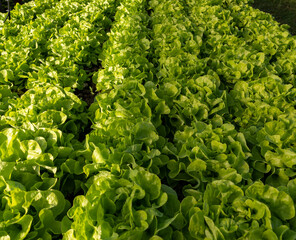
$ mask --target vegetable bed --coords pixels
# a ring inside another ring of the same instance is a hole
[[[291,240],[296,239],[295,205],[296,201],[296,37],[289,34],[286,25],[280,25],[269,15],[251,7],[247,0],[35,0],[15,7],[11,14],[11,20],[3,24],[6,14],[0,14],[0,240],[41,239],[89,240],[94,239],[166,240],[204,239],[208,240],[267,239]]]

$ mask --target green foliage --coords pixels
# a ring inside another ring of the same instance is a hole
[[[181,0],[142,0],[36,1],[15,8],[12,12],[12,21],[0,26],[0,239],[75,239],[80,240],[94,239],[193,240],[296,239],[295,202],[296,195],[295,96],[295,62],[296,40],[269,15],[249,7],[248,1],[228,0],[205,0],[201,1]],[[77,94],[90,84],[91,78],[96,88],[96,99],[89,107]]]

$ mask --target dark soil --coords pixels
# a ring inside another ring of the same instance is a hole
[[[91,81],[87,81],[89,82],[83,83],[85,84],[83,89],[80,90],[78,89],[75,90],[74,94],[80,98],[82,100],[86,102],[88,107],[94,102],[95,97],[98,92],[96,90],[96,85]]]

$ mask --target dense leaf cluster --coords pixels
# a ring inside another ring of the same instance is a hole
[[[106,239],[136,239],[163,240],[204,239],[211,240],[252,239],[296,240],[295,202],[296,198],[296,151],[295,108],[296,38],[289,35],[285,26],[280,26],[268,15],[250,7],[247,0],[149,0],[89,0],[36,1],[15,7],[12,13],[12,21],[0,26],[0,224],[0,239],[62,239],[69,240]],[[77,96],[77,92],[88,86],[90,80],[96,85],[96,98],[91,106]]]

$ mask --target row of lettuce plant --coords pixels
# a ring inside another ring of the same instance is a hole
[[[289,180],[293,180],[293,164],[290,159],[290,155],[294,155],[295,149],[293,144],[294,140],[294,133],[295,106],[294,102],[295,90],[293,87],[293,82],[289,81],[273,68],[274,61],[270,58],[269,53],[260,48],[266,46],[265,42],[257,43],[250,43],[246,46],[252,54],[261,55],[262,61],[261,71],[256,71],[252,77],[235,81],[235,85],[226,84],[229,90],[228,100],[230,113],[228,117],[245,136],[253,155],[250,159],[251,161],[254,179],[261,179],[273,187],[286,186]],[[244,4],[236,9],[245,9],[244,15],[249,12],[257,14],[257,18],[252,20],[256,26],[262,21],[270,27],[275,26],[268,37],[273,40],[276,47],[271,55],[276,55],[278,59],[287,48],[293,49],[293,44],[295,37],[287,37],[288,32],[279,27],[273,20],[270,24],[265,19],[270,19],[270,16],[251,9]],[[195,16],[202,16],[200,13],[202,8],[194,4],[191,9],[195,6],[196,12]],[[281,155],[281,164],[275,163],[274,157]],[[221,58],[218,53],[220,49],[224,47],[224,43],[216,48],[217,57]],[[217,32],[213,35],[219,35],[223,39],[223,34]],[[214,27],[210,27],[209,32],[214,33]],[[229,12],[229,8],[225,11],[219,9],[221,13]],[[255,64],[250,59],[247,64]],[[241,32],[246,31],[244,27]]]
[[[97,95],[95,103],[91,106],[90,110],[93,114],[93,130],[87,137],[87,160],[84,171],[89,178],[86,185],[88,189],[84,196],[79,196],[75,198],[73,206],[68,212],[68,216],[73,219],[72,228],[64,235],[64,239],[167,239],[166,233],[169,226],[177,217],[175,208],[178,204],[177,195],[168,185],[162,184],[160,179],[155,172],[150,170],[154,162],[160,163],[167,160],[165,156],[161,156],[160,150],[165,139],[158,135],[155,127],[152,122],[153,113],[146,96],[150,90],[148,79],[153,76],[150,72],[152,65],[147,58],[150,52],[149,29],[149,17],[146,10],[147,2],[143,0],[132,1],[124,0],[118,10],[115,17],[115,22],[111,30],[109,39],[104,46],[102,64],[104,68],[95,75],[94,79],[97,83],[97,87],[101,92]],[[157,109],[162,112],[162,103],[159,103]]]
[[[178,196],[181,202],[177,221],[172,224],[178,234],[176,239],[237,239],[244,237],[252,236],[252,230],[247,223],[248,215],[240,213],[231,205],[228,210],[223,208],[223,200],[227,204],[228,196],[223,199],[219,196],[222,192],[243,198],[244,191],[235,186],[249,179],[249,167],[246,161],[250,154],[246,145],[244,135],[234,129],[236,127],[223,118],[227,111],[227,91],[220,89],[220,77],[212,70],[207,68],[206,59],[202,58],[202,49],[205,26],[201,21],[193,21],[187,16],[186,5],[183,1],[151,1],[153,30],[152,36],[158,70],[158,89],[163,90],[163,94],[159,91],[158,96],[163,98],[167,107],[167,115],[161,119],[165,122],[167,138],[171,141],[167,148],[170,148],[169,160],[166,165],[167,170],[166,179],[174,189],[178,189]],[[239,227],[238,222],[245,222],[244,227],[232,228],[232,224]],[[219,220],[219,208],[226,214]],[[242,206],[249,197],[240,200]],[[259,228],[253,230],[258,232]],[[172,239],[176,236],[172,234]],[[188,207],[185,211],[184,206]]]
[[[65,217],[74,197],[84,186],[85,178],[83,173],[84,157],[84,147],[83,142],[78,141],[78,137],[88,121],[86,114],[86,103],[63,86],[62,82],[40,84],[36,82],[20,97],[11,90],[11,79],[9,75],[12,71],[4,65],[2,69],[3,81],[1,86],[0,155],[0,195],[1,199],[0,208],[0,239],[60,239],[62,233],[67,231],[71,223]],[[48,19],[48,22],[39,27],[48,33],[61,33],[61,37],[66,34],[62,28],[66,23],[62,19],[72,23],[85,16],[85,23],[93,21],[93,25],[89,32],[85,31],[83,35],[95,35],[103,29],[107,32],[108,28],[102,24],[106,22],[98,23],[98,19],[106,19],[116,12],[114,1],[106,1],[100,4],[101,8],[97,13],[89,14],[91,9],[95,9],[95,1],[88,5],[85,1],[71,2],[60,1],[54,9],[45,11],[40,18],[35,19],[35,24],[41,19]],[[15,36],[16,42],[20,41],[21,37],[26,32],[38,32],[38,27],[31,22],[27,28]],[[46,42],[49,35],[45,34],[38,40]],[[72,57],[68,60],[71,64],[76,60]],[[62,72],[58,72],[57,75],[63,77]],[[104,10],[108,16],[102,16]],[[55,21],[48,25],[50,19]],[[77,33],[76,38],[82,37]],[[9,41],[13,42],[12,35]],[[36,60],[42,61],[42,57]]]
[[[212,38],[212,46],[207,45],[208,41],[204,44],[204,50],[208,50],[210,63],[207,68],[216,71],[224,84],[224,88],[230,90],[227,96],[228,112],[224,117],[233,123],[236,128],[245,136],[247,149],[243,152],[251,152],[247,160],[251,177],[242,187],[258,180],[265,184],[260,187],[258,183],[254,183],[259,189],[253,188],[256,193],[256,199],[265,204],[271,211],[270,220],[275,239],[293,239],[295,235],[295,205],[293,201],[294,195],[294,184],[293,158],[295,154],[294,141],[294,129],[295,109],[293,101],[295,94],[291,79],[286,78],[274,68],[273,56],[280,57],[285,50],[292,47],[295,39],[288,36],[288,32],[273,21],[269,24],[266,19],[272,20],[270,16],[256,11],[245,5],[238,5],[235,1],[219,4],[215,1],[209,1],[203,6],[192,2],[189,8],[194,19],[204,23],[206,27],[205,40]],[[271,30],[265,39],[262,35],[252,41],[246,41],[245,31],[251,28],[253,32],[258,30],[260,22],[263,29],[268,25]],[[243,15],[253,16],[249,22],[250,26],[237,28],[234,18]],[[259,239],[263,238],[263,223],[260,231],[254,229]],[[224,74],[235,73],[235,69],[240,71],[237,78]],[[276,195],[271,202],[267,196],[272,192]],[[223,32],[216,26],[222,26],[227,19],[228,23],[224,27]],[[224,70],[219,71],[218,66],[229,65]],[[272,46],[265,43],[263,39],[269,41],[273,40]],[[277,197],[276,192],[286,198],[285,203],[283,198]],[[215,16],[212,27],[209,20]],[[250,75],[242,75],[242,70]],[[248,42],[242,46],[240,43]],[[222,6],[227,6],[225,11]],[[237,9],[243,14],[238,14]],[[232,36],[234,41],[229,41]],[[264,49],[268,45],[270,49]],[[208,19],[208,14],[212,15]],[[223,61],[227,63],[221,65]],[[216,63],[212,64],[214,59]]]
[[[253,49],[261,54],[263,58],[268,59],[268,61],[264,61],[264,70],[250,81],[246,82],[238,82],[230,93],[233,98],[232,110],[236,124],[245,135],[249,146],[252,152],[251,163],[253,172],[252,175],[253,179],[259,179],[265,183],[285,191],[294,197],[294,190],[295,183],[294,179],[295,173],[294,167],[295,163],[294,158],[296,151],[294,144],[295,140],[295,89],[295,69],[294,56],[296,40],[295,37],[290,37],[287,31],[280,27],[275,21],[271,21],[271,16],[250,8],[248,5],[239,5],[238,11],[245,10],[243,15],[250,21],[248,22],[244,21],[242,16],[236,13],[239,17],[239,21],[245,25],[244,30],[244,38]],[[295,231],[295,217],[288,222],[278,221],[279,226],[284,225],[290,226]]]
[[[83,150],[83,144],[74,138],[73,129],[80,127],[74,120],[83,117],[84,104],[74,94],[67,92],[62,88],[48,85],[44,87],[36,87],[27,91],[21,98],[10,98],[7,113],[1,116],[0,165],[0,194],[1,198],[0,219],[0,236],[5,239],[48,239],[57,238],[63,231],[62,219],[71,205],[69,201],[81,187],[79,180],[84,159],[79,156],[79,150]],[[9,89],[4,88],[2,92],[9,98]]]

